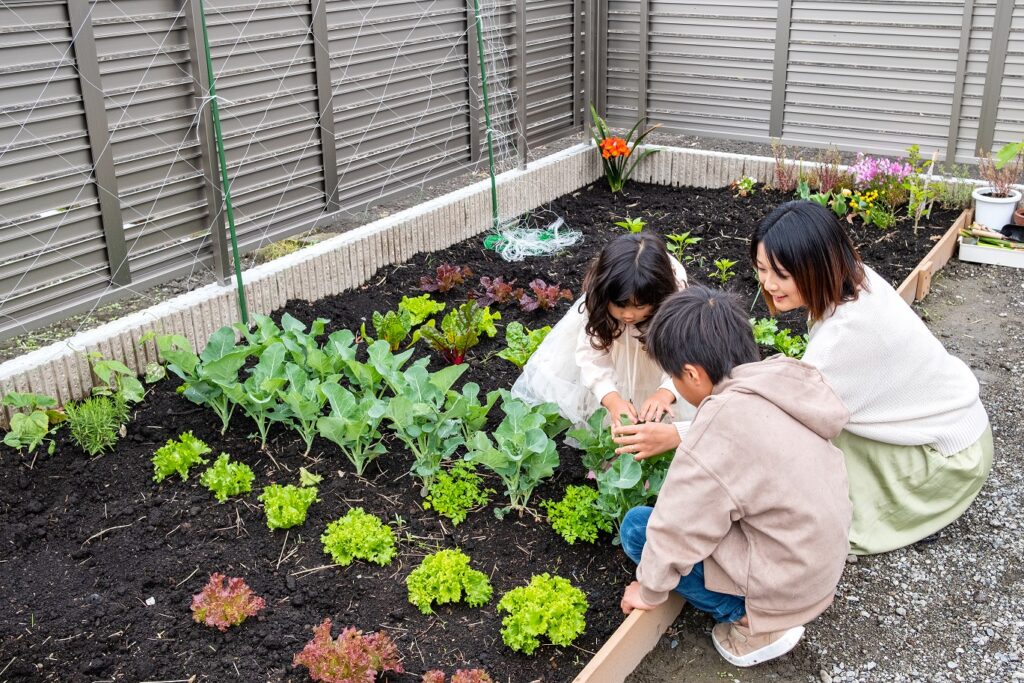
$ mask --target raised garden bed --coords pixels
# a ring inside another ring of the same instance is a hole
[[[369,631],[383,629],[395,638],[409,671],[419,673],[431,668],[485,667],[497,681],[572,681],[622,621],[618,603],[633,564],[603,537],[597,546],[566,545],[546,524],[529,516],[496,519],[489,509],[476,511],[458,528],[420,507],[419,487],[407,474],[412,456],[396,441],[360,480],[334,444],[317,439],[309,459],[295,434],[272,428],[269,454],[261,453],[248,437],[253,427],[238,415],[223,438],[211,412],[176,395],[176,380],[158,383],[134,416],[115,451],[91,461],[61,433],[54,457],[39,456],[33,469],[7,448],[0,449],[0,542],[5,550],[0,566],[5,617],[2,626],[4,677],[13,680],[236,680],[307,681],[306,674],[290,663],[324,617]],[[748,233],[771,208],[789,198],[768,192],[737,200],[729,190],[698,190],[633,184],[627,196],[613,197],[597,183],[557,200],[549,208],[586,233],[584,243],[561,255],[509,265],[481,247],[478,237],[379,271],[357,290],[312,302],[291,301],[285,309],[298,319],[331,318],[328,330],[356,327],[373,312],[393,309],[403,295],[415,295],[419,279],[444,262],[471,267],[476,274],[518,279],[522,285],[537,276],[578,293],[587,262],[618,229],[610,224],[627,216],[645,218],[649,227],[665,233],[688,231],[704,240],[691,249],[690,279],[711,285],[712,261],[725,257],[738,262],[726,287],[751,302],[756,287],[747,257]],[[166,440],[190,428],[218,453],[224,451],[253,466],[256,490],[271,482],[293,482],[301,465],[326,476],[304,525],[286,532],[268,532],[255,495],[219,506],[195,479],[154,484],[149,456]],[[515,654],[501,643],[497,597],[545,570],[566,577],[588,594],[587,632],[569,649],[544,644],[532,658]],[[428,552],[458,545],[491,577],[496,597],[482,608],[443,606],[427,617],[407,602],[404,577]],[[359,562],[347,568],[330,567],[317,539],[327,524],[355,504],[400,526],[400,560],[385,568]],[[956,212],[935,211],[930,225],[918,231],[851,227],[865,260],[895,285],[907,277],[956,218]],[[192,624],[188,603],[213,571],[244,577],[269,606],[258,618],[224,634]],[[485,390],[510,386],[519,370],[492,355],[505,345],[500,339],[485,340],[471,354],[463,381],[475,381]],[[560,445],[561,464],[553,478],[539,488],[533,500],[556,497],[567,484],[586,481],[576,451]],[[503,307],[503,324],[519,319],[530,328],[555,323],[570,305],[563,301],[555,311],[526,313]],[[438,297],[451,303],[465,298],[465,286]],[[784,322],[798,333],[804,328],[797,314]],[[406,674],[386,680],[418,681],[419,675]],[[752,315],[765,315],[762,301]],[[435,356],[433,370],[445,364]]]

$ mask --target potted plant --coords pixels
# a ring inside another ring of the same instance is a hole
[[[975,189],[972,193],[975,203],[975,221],[995,231],[999,231],[1003,226],[1011,222],[1016,207],[1022,196],[1020,190],[1010,187],[1016,183],[1020,183],[1024,172],[1024,141],[1005,145],[994,158],[988,153],[981,154],[978,158],[979,173],[990,185]]]

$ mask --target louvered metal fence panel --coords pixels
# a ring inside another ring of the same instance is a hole
[[[606,60],[605,111],[600,113],[607,116],[610,123],[623,124],[636,119],[638,110],[639,66],[644,42],[651,38],[645,30],[641,36],[640,21],[640,9],[642,0],[607,0],[607,35],[602,39],[606,41],[607,56]]]
[[[994,134],[994,146],[997,150],[1001,145],[1011,142],[1018,142],[1024,140],[1024,3],[1016,2],[1013,8],[1011,23],[1000,94],[997,118]]]
[[[565,135],[572,131],[581,115],[576,108],[582,104],[578,96],[578,82],[575,70],[577,63],[575,51],[579,49],[579,37],[575,20],[576,4],[575,0],[527,0],[526,5],[526,109],[527,139],[530,144],[539,144]]]
[[[986,80],[986,73],[989,57],[996,4],[996,0],[975,0],[973,7],[963,87],[963,95],[959,110],[959,125],[956,144],[956,155],[959,160],[973,160],[976,152],[976,144]]]

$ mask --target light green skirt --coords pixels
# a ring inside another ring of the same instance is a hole
[[[933,534],[957,519],[968,507],[978,494],[991,469],[993,456],[992,432],[989,426],[976,443],[955,454],[946,457],[930,446],[904,446],[878,442],[843,431],[832,442],[844,452],[848,474],[853,515],[850,537],[851,554],[866,555],[887,552],[913,543]]]

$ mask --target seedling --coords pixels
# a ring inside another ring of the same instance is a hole
[[[711,277],[718,280],[723,286],[736,275],[733,269],[737,262],[726,258],[722,258],[713,262],[716,270],[711,272]]]

